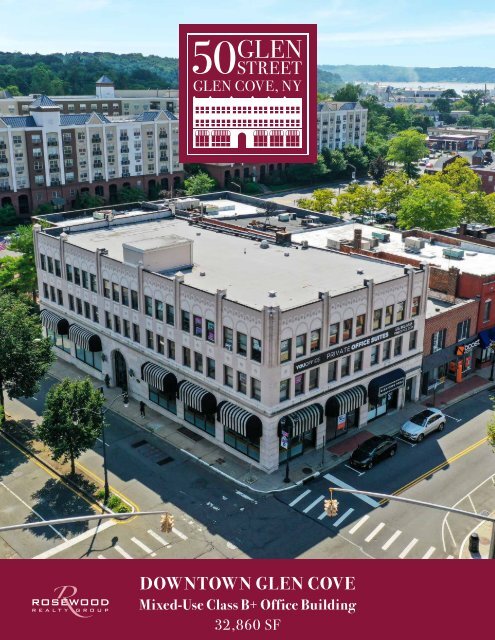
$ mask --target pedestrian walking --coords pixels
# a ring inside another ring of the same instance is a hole
[[[145,418],[145,403],[142,401],[140,401],[140,413],[141,417]]]

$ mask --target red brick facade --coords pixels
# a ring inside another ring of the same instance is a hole
[[[432,317],[426,319],[425,323],[424,344],[424,355],[428,356],[431,352],[432,335],[437,332],[446,329],[445,347],[455,345],[457,341],[457,328],[459,323],[469,319],[470,321],[470,328],[469,337],[477,335],[478,302],[473,300],[462,305],[452,307],[443,311]]]

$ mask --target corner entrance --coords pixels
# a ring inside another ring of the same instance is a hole
[[[114,361],[115,383],[116,386],[126,390],[128,386],[127,381],[127,365],[124,357],[120,351],[114,351]]]

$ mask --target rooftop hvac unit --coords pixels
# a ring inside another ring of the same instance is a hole
[[[372,238],[376,239],[381,242],[390,242],[390,234],[388,233],[383,232],[373,231],[371,235],[372,235]]]
[[[443,251],[443,256],[446,258],[461,260],[464,258],[464,250],[460,249],[452,248],[444,248]]]
[[[112,210],[98,210],[100,211],[95,211],[93,214],[93,219],[97,220],[101,220],[105,219],[110,221],[114,219],[114,215]]]
[[[405,248],[406,252],[415,253],[419,253],[424,248],[426,243],[424,239],[420,238],[410,237],[405,238]]]
[[[307,249],[309,245],[309,242],[307,240],[303,240],[301,243],[301,247],[304,249]]]

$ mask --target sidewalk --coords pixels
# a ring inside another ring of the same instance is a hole
[[[139,401],[130,398],[128,409],[116,400],[122,392],[117,388],[105,389],[107,406],[111,405],[112,411],[124,417],[190,456],[220,475],[249,490],[261,493],[268,493],[290,489],[308,479],[325,473],[348,458],[359,442],[373,435],[396,434],[403,423],[412,415],[432,403],[432,398],[422,398],[418,403],[408,403],[403,409],[394,411],[372,422],[359,430],[353,430],[344,436],[327,444],[324,448],[311,451],[289,462],[290,483],[285,483],[286,465],[282,464],[276,472],[268,475],[212,443],[194,431],[180,425],[171,419],[157,412],[147,403],[145,419],[140,416]],[[488,381],[489,370],[485,369],[449,389],[437,394],[435,404],[438,408],[443,409],[476,393],[494,386],[493,382]],[[57,379],[67,377],[80,379],[86,377],[82,372],[72,365],[57,359],[50,369],[50,374]],[[93,379],[94,387],[101,387],[101,381]]]
[[[488,559],[490,548],[490,542],[492,534],[492,528],[495,527],[495,523],[486,522],[481,522],[481,523],[474,528],[471,533],[476,533],[479,537],[479,553],[473,553],[469,551],[469,536],[467,536],[463,543],[459,557],[462,559]],[[491,514],[491,517],[495,517],[495,512]]]

